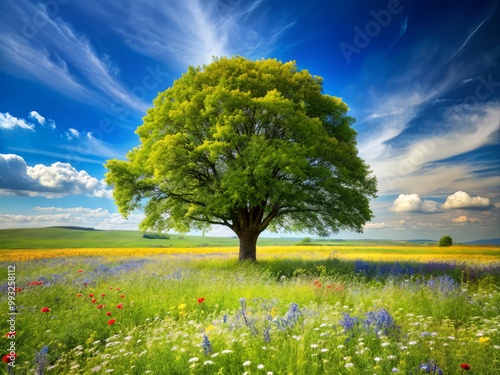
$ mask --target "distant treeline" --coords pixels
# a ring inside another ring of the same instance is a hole
[[[145,232],[142,237],[148,239],[170,239],[170,235],[166,234],[157,233],[153,233]]]

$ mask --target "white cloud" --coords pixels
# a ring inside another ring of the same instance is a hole
[[[452,220],[453,223],[456,223],[481,222],[482,220],[478,218],[470,218],[465,215],[460,215],[462,216],[454,217]]]
[[[50,127],[51,129],[55,129],[56,127],[54,120],[50,119],[47,122],[46,118],[41,115],[36,111],[32,111],[28,114],[31,118],[35,118],[38,122],[41,125]]]
[[[50,212],[76,214],[83,215],[89,217],[105,217],[109,215],[109,211],[105,209],[101,208],[93,209],[81,207],[63,208],[51,206],[52,207],[45,207],[37,206],[32,209],[37,212]]]
[[[38,206],[33,209],[37,214],[29,215],[0,214],[0,228],[27,227],[67,226],[72,226],[91,227],[97,229],[109,229],[138,230],[139,222],[144,219],[144,215],[136,213],[129,215],[129,219],[124,219],[120,214],[110,212],[106,209],[102,208],[95,208],[95,209],[80,207],[63,208],[53,207],[42,207]]]
[[[66,135],[67,140],[70,141],[73,139],[79,138],[80,136],[80,132],[77,130],[73,128],[69,128],[67,132],[65,133]]]
[[[35,127],[32,123],[27,122],[23,119],[19,119],[11,115],[7,112],[8,113],[1,113],[0,111],[0,129],[9,129],[7,130],[13,129],[17,127],[24,129],[35,131]]]
[[[488,104],[469,107],[463,106],[455,106],[445,111],[442,122],[438,125],[428,124],[429,129],[436,129],[428,135],[408,140],[404,147],[395,149],[385,142],[394,137],[401,127],[397,126],[391,126],[377,134],[372,134],[373,138],[364,142],[360,147],[360,151],[378,178],[379,194],[392,194],[398,191],[412,190],[418,194],[436,194],[436,192],[455,190],[473,187],[477,190],[486,191],[492,187],[500,185],[500,176],[478,177],[476,171],[491,168],[491,160],[485,160],[444,165],[441,161],[472,151],[495,142],[495,134],[499,131],[500,103],[493,102]]]
[[[383,222],[374,223],[368,222],[370,223],[366,223],[364,226],[365,229],[381,229],[387,227],[387,224]]]
[[[390,211],[398,213],[408,212],[423,213],[435,213],[440,211],[438,202],[433,201],[429,200],[423,200],[416,194],[400,194],[398,198],[395,199],[392,205],[389,209]]]
[[[467,216],[463,215],[462,216],[456,217],[452,219],[452,222],[457,223],[464,223],[468,222],[468,220]]]
[[[270,13],[269,4],[261,0],[249,2],[220,0],[211,2],[196,0],[183,0],[171,1],[153,0],[146,3],[126,0],[119,3],[106,3],[91,1],[79,4],[83,10],[95,17],[99,17],[127,42],[130,48],[137,52],[168,64],[175,62],[183,69],[190,65],[200,65],[212,62],[212,56],[225,56],[242,55],[250,57],[258,50],[260,58],[273,51],[278,40],[294,23],[290,16],[282,17]]]
[[[70,127],[65,134],[68,141],[78,140],[77,145],[62,145],[61,147],[69,152],[68,157],[70,158],[74,155],[87,155],[98,156],[102,158],[122,158],[126,151],[120,152],[115,145],[105,142],[101,139],[96,138],[92,132],[81,132]]]
[[[472,197],[468,194],[462,191],[458,191],[452,195],[448,196],[445,202],[442,206],[442,208],[447,209],[453,209],[476,208],[488,208],[492,206],[489,198],[476,197]]]
[[[45,117],[41,116],[37,111],[31,111],[29,114],[30,117],[34,118],[42,125],[46,124],[45,123]]]
[[[67,163],[56,162],[49,166],[38,164],[32,167],[28,166],[22,157],[14,154],[0,154],[0,194],[4,194],[25,195],[34,196],[38,195],[52,198],[70,195],[84,195],[102,198],[112,198],[112,193],[104,182],[91,176],[85,170],[77,171],[71,164]]]

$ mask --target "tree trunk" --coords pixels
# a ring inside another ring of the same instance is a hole
[[[238,234],[240,244],[239,255],[239,261],[256,261],[256,244],[260,233],[251,231],[244,231]]]

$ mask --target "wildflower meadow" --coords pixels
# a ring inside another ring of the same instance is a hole
[[[401,259],[365,257],[361,254],[344,257],[330,250],[321,254],[319,249],[289,247],[288,252],[266,247],[259,249],[262,259],[255,263],[237,263],[232,252],[219,249],[196,249],[153,253],[139,249],[127,255],[104,249],[84,252],[57,250],[58,256],[41,256],[52,251],[18,251],[24,255],[14,261],[2,259],[2,309],[7,313],[1,324],[4,336],[1,374],[167,374],[293,374],[297,375],[332,374],[498,374],[500,366],[500,268],[497,249],[491,249],[491,258],[482,254],[476,261],[456,255],[454,259],[421,257]],[[8,270],[8,265],[15,265],[15,298],[9,298]],[[15,347],[15,355],[10,355],[9,346]],[[15,316],[15,322],[8,321],[8,316]]]

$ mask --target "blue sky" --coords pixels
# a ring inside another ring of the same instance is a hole
[[[164,90],[190,66],[209,63],[213,56],[241,55],[252,59],[271,58],[296,61],[299,67],[324,78],[324,92],[343,98],[355,118],[359,151],[379,180],[379,197],[371,203],[376,217],[366,225],[364,234],[339,233],[340,238],[438,239],[445,234],[460,242],[497,237],[500,230],[500,149],[500,1],[466,0],[391,0],[327,1],[161,0],[108,2],[103,0],[46,0],[42,1],[8,0],[0,4],[0,228],[75,225],[107,229],[135,229],[143,216],[138,212],[125,221],[117,212],[110,188],[103,182],[106,159],[121,158],[139,142],[134,132],[157,93]],[[210,235],[232,235],[227,228],[214,228]]]

